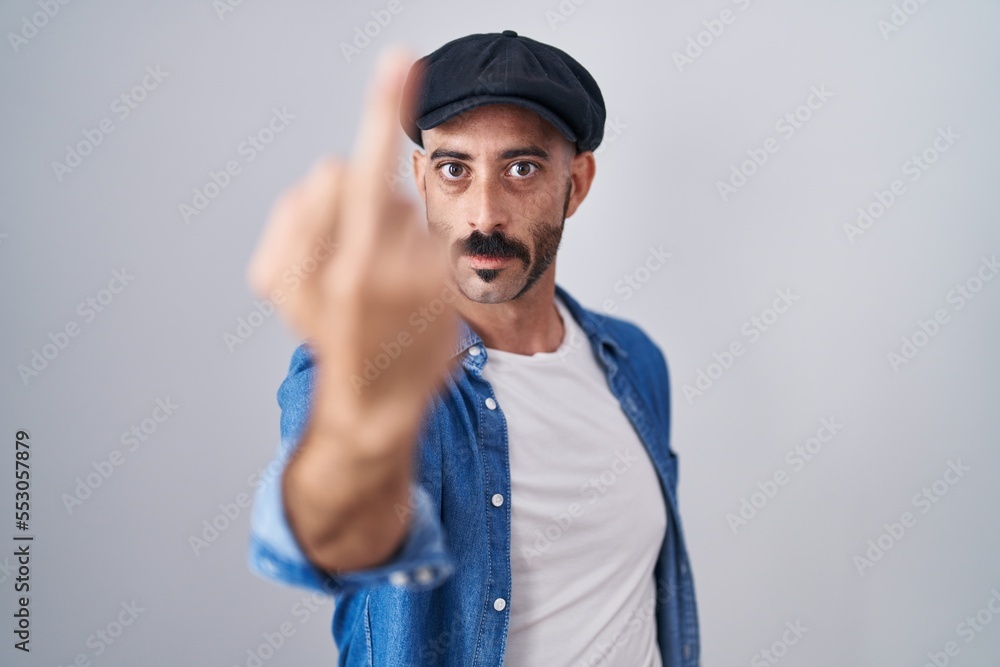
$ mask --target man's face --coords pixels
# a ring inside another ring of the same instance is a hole
[[[571,205],[574,211],[581,198],[573,196],[575,147],[550,124],[532,111],[510,104],[490,104],[470,110],[434,128],[423,132],[424,154],[416,150],[414,158],[418,189],[425,202],[429,231],[443,243],[449,255],[455,285],[468,299],[483,303],[497,303],[515,299],[532,287],[552,266],[561,238],[564,222]]]

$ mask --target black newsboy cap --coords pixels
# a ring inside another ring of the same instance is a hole
[[[603,138],[606,110],[600,88],[587,70],[569,55],[556,48],[506,30],[501,33],[472,34],[449,42],[415,62],[406,80],[400,115],[401,124],[409,137],[423,148],[421,131],[432,128],[465,111],[490,103],[511,103],[534,111],[554,125],[567,140],[577,143],[579,151],[594,150]],[[414,72],[420,66],[423,74],[417,91]]]

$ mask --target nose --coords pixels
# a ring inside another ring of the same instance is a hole
[[[501,183],[494,179],[480,178],[475,181],[466,192],[468,208],[467,220],[470,230],[475,229],[488,236],[495,230],[505,231],[510,221],[508,203]]]

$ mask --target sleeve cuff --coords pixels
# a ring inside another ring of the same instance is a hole
[[[251,570],[262,577],[331,594],[336,594],[360,588],[386,584],[413,590],[427,590],[437,587],[453,573],[454,565],[444,546],[443,531],[438,514],[434,511],[427,491],[418,483],[410,482],[410,507],[399,509],[399,515],[408,511],[410,518],[407,533],[400,548],[390,561],[374,567],[346,572],[333,572],[320,569],[308,561],[290,529],[282,501],[282,475],[287,459],[287,448],[280,448],[276,464],[268,467],[274,473],[265,476],[257,490],[251,517],[248,563]]]

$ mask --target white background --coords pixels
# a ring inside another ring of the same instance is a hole
[[[254,486],[247,479],[270,459],[278,438],[277,391],[297,339],[272,315],[231,351],[224,341],[255,308],[243,271],[273,199],[324,153],[347,154],[357,125],[360,101],[378,50],[398,41],[420,56],[465,33],[510,30],[563,48],[591,70],[606,96],[609,124],[592,192],[567,227],[558,262],[558,281],[595,310],[608,298],[659,342],[670,363],[673,397],[672,443],[680,458],[680,500],[697,588],[705,667],[747,665],[797,620],[810,630],[780,661],[780,665],[920,665],[952,640],[960,650],[949,665],[995,667],[1000,650],[1000,617],[966,640],[957,627],[1000,590],[998,355],[1000,280],[988,281],[961,309],[947,295],[1000,250],[998,206],[999,5],[989,0],[928,1],[892,32],[890,0],[822,2],[508,2],[495,4],[399,0],[400,11],[349,59],[343,49],[386,2],[269,2],[246,0],[221,16],[210,0],[163,3],[71,2],[34,33],[22,23],[41,10],[36,2],[15,0],[0,9],[3,106],[0,280],[4,288],[2,437],[4,444],[3,508],[13,508],[13,434],[26,428],[32,435],[32,653],[14,652],[9,631],[0,650],[3,665],[66,665],[82,653],[96,665],[245,665],[265,634],[291,620],[296,632],[264,665],[334,664],[329,601],[305,621],[292,610],[307,592],[259,580],[245,567],[248,510],[196,556],[188,539]],[[241,160],[241,173],[188,223],[178,210],[230,159]],[[855,559],[907,510],[917,520],[880,560],[860,573]],[[790,477],[747,524],[733,531],[726,516],[783,469]],[[80,332],[26,384],[18,372],[54,333],[75,321]],[[717,185],[770,137],[780,148],[724,201]],[[119,438],[168,397],[180,407],[134,452]],[[62,499],[117,448],[125,460],[71,513]],[[251,163],[237,147],[266,124],[277,106],[295,117]],[[58,177],[53,165],[107,117],[115,127],[75,169]],[[897,178],[907,190],[852,243],[845,230]],[[136,277],[90,322],[76,308],[123,268]],[[88,638],[133,600],[144,610],[100,656]],[[949,318],[911,359],[894,369],[888,358],[940,308]],[[800,471],[785,454],[814,435],[825,417],[844,426]],[[960,137],[914,182],[903,166],[948,127]],[[944,474],[951,460],[970,469],[926,514],[911,499]],[[663,247],[672,258],[627,298],[614,286],[645,263],[650,246]],[[753,343],[741,328],[771,305],[780,288],[799,298]],[[142,81],[148,65],[168,74],[125,119],[111,103]],[[789,138],[775,124],[806,102],[813,85],[833,93]],[[681,68],[674,59],[726,8],[734,19]],[[11,625],[14,597],[10,556],[0,556],[5,627]],[[721,375],[708,365],[737,339],[746,349]],[[700,369],[717,377],[701,396],[684,397]],[[15,47],[9,34],[33,34]]]

